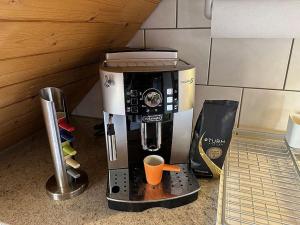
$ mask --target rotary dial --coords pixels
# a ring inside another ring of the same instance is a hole
[[[144,101],[146,105],[153,108],[153,107],[157,107],[158,105],[162,103],[162,98],[160,93],[156,91],[151,91],[147,93],[144,98]]]

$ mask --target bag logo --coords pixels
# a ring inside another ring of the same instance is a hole
[[[222,149],[217,147],[211,147],[213,148],[209,148],[206,152],[207,156],[211,159],[217,159],[221,157],[223,152],[222,153]]]
[[[208,144],[211,144],[217,146],[221,146],[225,144],[227,142],[223,139],[218,139],[220,138],[213,139],[215,138],[209,138],[205,137],[204,140],[204,142],[208,142]]]

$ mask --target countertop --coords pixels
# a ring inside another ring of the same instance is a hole
[[[0,153],[0,224],[65,224],[99,224],[104,225],[125,224],[136,225],[141,224],[145,225],[152,224],[188,225],[192,224],[203,225],[207,225],[215,224],[216,216],[219,180],[200,180],[201,190],[197,201],[187,205],[173,209],[153,208],[139,213],[131,212],[121,212],[109,209],[107,205],[106,196],[106,183],[107,169],[105,143],[104,137],[94,137],[93,132],[93,127],[97,122],[97,120],[77,117],[73,119],[73,123],[77,129],[75,133],[76,138],[75,147],[78,152],[78,160],[81,164],[81,168],[86,171],[89,177],[89,185],[87,190],[82,194],[76,198],[64,201],[53,201],[46,194],[45,185],[47,180],[53,173],[53,168],[46,131],[42,130],[31,137],[12,147]]]

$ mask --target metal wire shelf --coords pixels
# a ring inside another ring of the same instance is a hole
[[[218,217],[217,224],[223,224],[238,225],[245,224],[266,225],[264,224],[287,225],[300,224],[300,173],[297,164],[298,159],[290,150],[286,144],[282,136],[279,135],[254,133],[241,131],[233,137],[221,177],[218,207]]]

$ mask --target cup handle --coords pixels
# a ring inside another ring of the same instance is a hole
[[[163,169],[165,171],[181,172],[180,171],[180,167],[175,165],[164,164]]]

